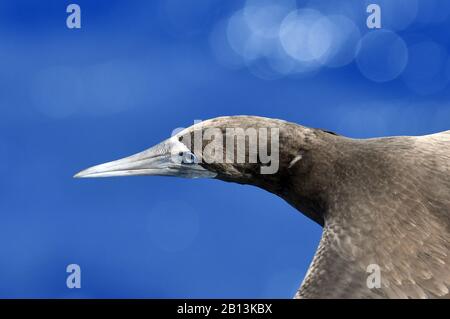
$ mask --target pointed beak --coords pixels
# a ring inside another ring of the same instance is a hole
[[[178,155],[188,150],[186,146],[175,139],[171,138],[155,146],[137,154],[117,160],[94,166],[77,173],[73,178],[91,178],[104,177],[148,175],[159,176],[174,176],[191,178],[206,177],[213,177],[217,174],[208,171],[198,164],[184,165]]]
[[[149,149],[131,156],[91,167],[80,172],[73,176],[76,178],[92,178],[103,177],[126,176],[149,175],[170,175],[171,168],[175,163],[172,162],[172,157],[166,141]]]

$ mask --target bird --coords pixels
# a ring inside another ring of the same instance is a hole
[[[306,299],[437,298],[450,298],[450,131],[420,136],[396,136],[361,139],[347,137],[327,130],[307,127],[283,120],[247,115],[217,117],[197,123],[181,131],[155,146],[131,156],[89,168],[76,174],[76,178],[146,175],[172,176],[190,178],[211,178],[259,187],[281,198],[323,228],[322,234],[316,253],[294,298]]]

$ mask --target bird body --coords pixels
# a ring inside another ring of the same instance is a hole
[[[96,177],[130,175],[164,175],[190,177],[207,177],[260,187],[278,196],[323,227],[322,239],[306,276],[295,298],[450,298],[450,131],[418,137],[407,136],[366,139],[352,139],[322,130],[309,128],[285,121],[251,116],[232,116],[212,119],[195,125],[150,149],[127,158],[96,166],[79,173],[76,177]],[[260,154],[256,154],[257,162],[248,162],[260,149],[252,150],[249,135],[243,139],[246,162],[209,161],[205,150],[212,145],[216,146],[215,153],[237,152],[240,146],[226,143],[216,138],[203,138],[200,147],[193,147],[192,141],[196,132],[205,133],[207,129],[214,129],[225,136],[229,135],[227,128],[242,128],[246,133],[253,127],[257,133],[258,146],[267,142],[273,143],[276,137],[276,151],[271,144],[271,154],[277,154],[277,172],[263,175]],[[261,135],[262,129],[277,130],[277,135]],[[196,160],[189,163],[183,162],[186,153]],[[372,269],[379,270],[372,286]],[[182,154],[182,161],[173,160],[173,154]]]
[[[408,298],[449,297],[450,273],[450,131],[438,134],[420,137],[400,137],[345,141],[351,145],[343,151],[335,151],[339,158],[333,173],[334,186],[329,199],[322,239],[309,273],[296,297],[328,297],[351,298],[363,297]],[[369,265],[378,265],[381,270],[381,287],[376,289],[368,289],[365,280],[368,276],[366,270]],[[332,290],[335,286],[347,288],[342,291]]]

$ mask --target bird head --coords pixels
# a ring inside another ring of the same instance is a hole
[[[181,131],[164,141],[146,150],[124,158],[91,167],[76,174],[75,178],[85,178],[146,175],[173,176],[191,178],[215,178],[239,181],[246,178],[253,178],[257,175],[269,175],[276,174],[279,169],[279,153],[280,147],[279,140],[280,124],[285,122],[255,117],[237,116],[233,117],[222,117],[198,123]]]
[[[164,141],[146,150],[131,156],[91,167],[76,174],[75,178],[85,178],[146,175],[171,176],[190,178],[214,178],[229,182],[258,186],[282,197],[295,206],[290,197],[295,201],[300,197],[290,191],[298,181],[303,181],[303,186],[307,182],[310,168],[309,153],[315,148],[316,130],[280,120],[251,116],[231,116],[216,118],[198,123],[181,131]]]

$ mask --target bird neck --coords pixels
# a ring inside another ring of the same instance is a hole
[[[323,227],[330,206],[330,202],[334,189],[334,185],[333,177],[336,164],[340,156],[339,145],[345,138],[338,136],[319,130],[309,130],[299,139],[297,144],[289,145],[282,150],[283,155],[281,168],[279,173],[276,177],[276,182],[269,185],[267,185],[268,189],[284,199],[290,204],[311,219]]]
[[[327,198],[330,188],[330,177],[336,157],[335,145],[339,139],[344,138],[321,130],[308,128],[292,123],[275,120],[265,120],[257,125],[279,129],[279,136],[277,147],[277,172],[269,174],[261,173],[259,165],[225,165],[213,164],[208,167],[218,173],[217,178],[229,182],[254,185],[270,192],[282,198],[320,225],[324,226],[324,217],[327,206]],[[272,144],[270,148],[272,154]]]

